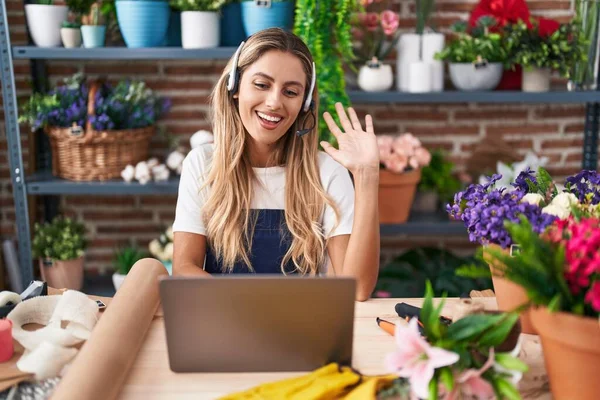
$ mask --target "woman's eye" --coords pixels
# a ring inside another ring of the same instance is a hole
[[[264,89],[268,86],[266,84],[258,83],[253,84],[256,85],[254,86],[260,89]]]
[[[288,90],[287,92],[286,90],[286,94],[289,96],[296,96],[297,94],[296,92]]]

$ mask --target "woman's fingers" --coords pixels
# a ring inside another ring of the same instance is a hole
[[[343,105],[339,102],[338,101],[335,105],[336,110],[341,124],[344,129],[345,132],[349,132],[353,130],[355,130],[354,129],[344,109]]]
[[[349,109],[348,107],[348,113],[353,126],[354,130],[361,131],[362,131],[362,127],[359,119],[356,112],[355,111],[351,106]]]
[[[323,116],[326,123],[329,129],[336,139],[342,134],[342,132],[333,119],[333,118],[329,112],[324,112]]]
[[[371,115],[367,114],[365,118],[366,124],[366,132],[369,133],[374,134],[373,120],[372,119]]]
[[[325,141],[321,141],[320,143],[326,153],[330,155],[334,160],[338,161],[337,157],[339,152],[339,150],[334,147],[329,143]]]

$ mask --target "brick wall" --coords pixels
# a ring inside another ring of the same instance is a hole
[[[380,105],[354,104],[361,114],[368,112],[374,116],[376,133],[414,132],[427,146],[447,149],[460,169],[476,144],[483,138],[490,135],[502,137],[511,143],[519,154],[524,154],[528,148],[551,158],[551,173],[564,176],[580,168],[584,110],[583,106],[509,105],[481,105],[467,104],[445,105]],[[103,73],[113,80],[133,75],[146,81],[151,87],[173,99],[173,111],[164,122],[169,131],[187,145],[189,136],[197,130],[208,128],[206,99],[211,88],[224,65],[223,61],[109,62],[53,62],[47,64],[50,78],[53,83],[78,71],[85,72],[91,78]],[[88,273],[104,273],[109,268],[113,249],[119,245],[131,242],[144,246],[157,235],[161,228],[173,221],[176,196],[115,196],[109,197],[87,196],[63,196],[60,201],[62,212],[85,220],[90,233],[91,243],[86,262]],[[2,238],[15,236],[14,214],[5,135],[0,135],[0,234]],[[465,238],[415,238],[399,237],[382,239],[384,259],[412,245],[439,245],[461,251],[470,251],[472,247]],[[459,18],[465,18],[476,2],[461,0],[456,1],[438,0],[434,21],[444,31]],[[543,15],[567,21],[572,13],[572,0],[528,1],[534,15]],[[20,46],[26,44],[25,20],[22,2],[18,0],[7,0],[12,43]],[[20,60],[14,63],[19,98],[24,100],[30,93],[29,62]],[[415,23],[413,2],[408,0],[396,0],[395,5],[402,18],[401,26],[408,31]],[[152,154],[165,157],[165,142],[155,138],[152,145]],[[25,161],[28,153],[27,128],[21,126]]]

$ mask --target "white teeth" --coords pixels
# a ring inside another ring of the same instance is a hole
[[[273,117],[260,112],[257,112],[258,115],[262,118],[269,121],[274,122],[278,122],[283,118],[277,117]]]

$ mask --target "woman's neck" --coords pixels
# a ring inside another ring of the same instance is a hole
[[[278,151],[278,144],[276,143],[268,145],[260,144],[250,141],[248,144],[248,154],[251,166],[255,168],[262,168],[278,166],[282,164],[280,160],[281,157],[277,157]]]

